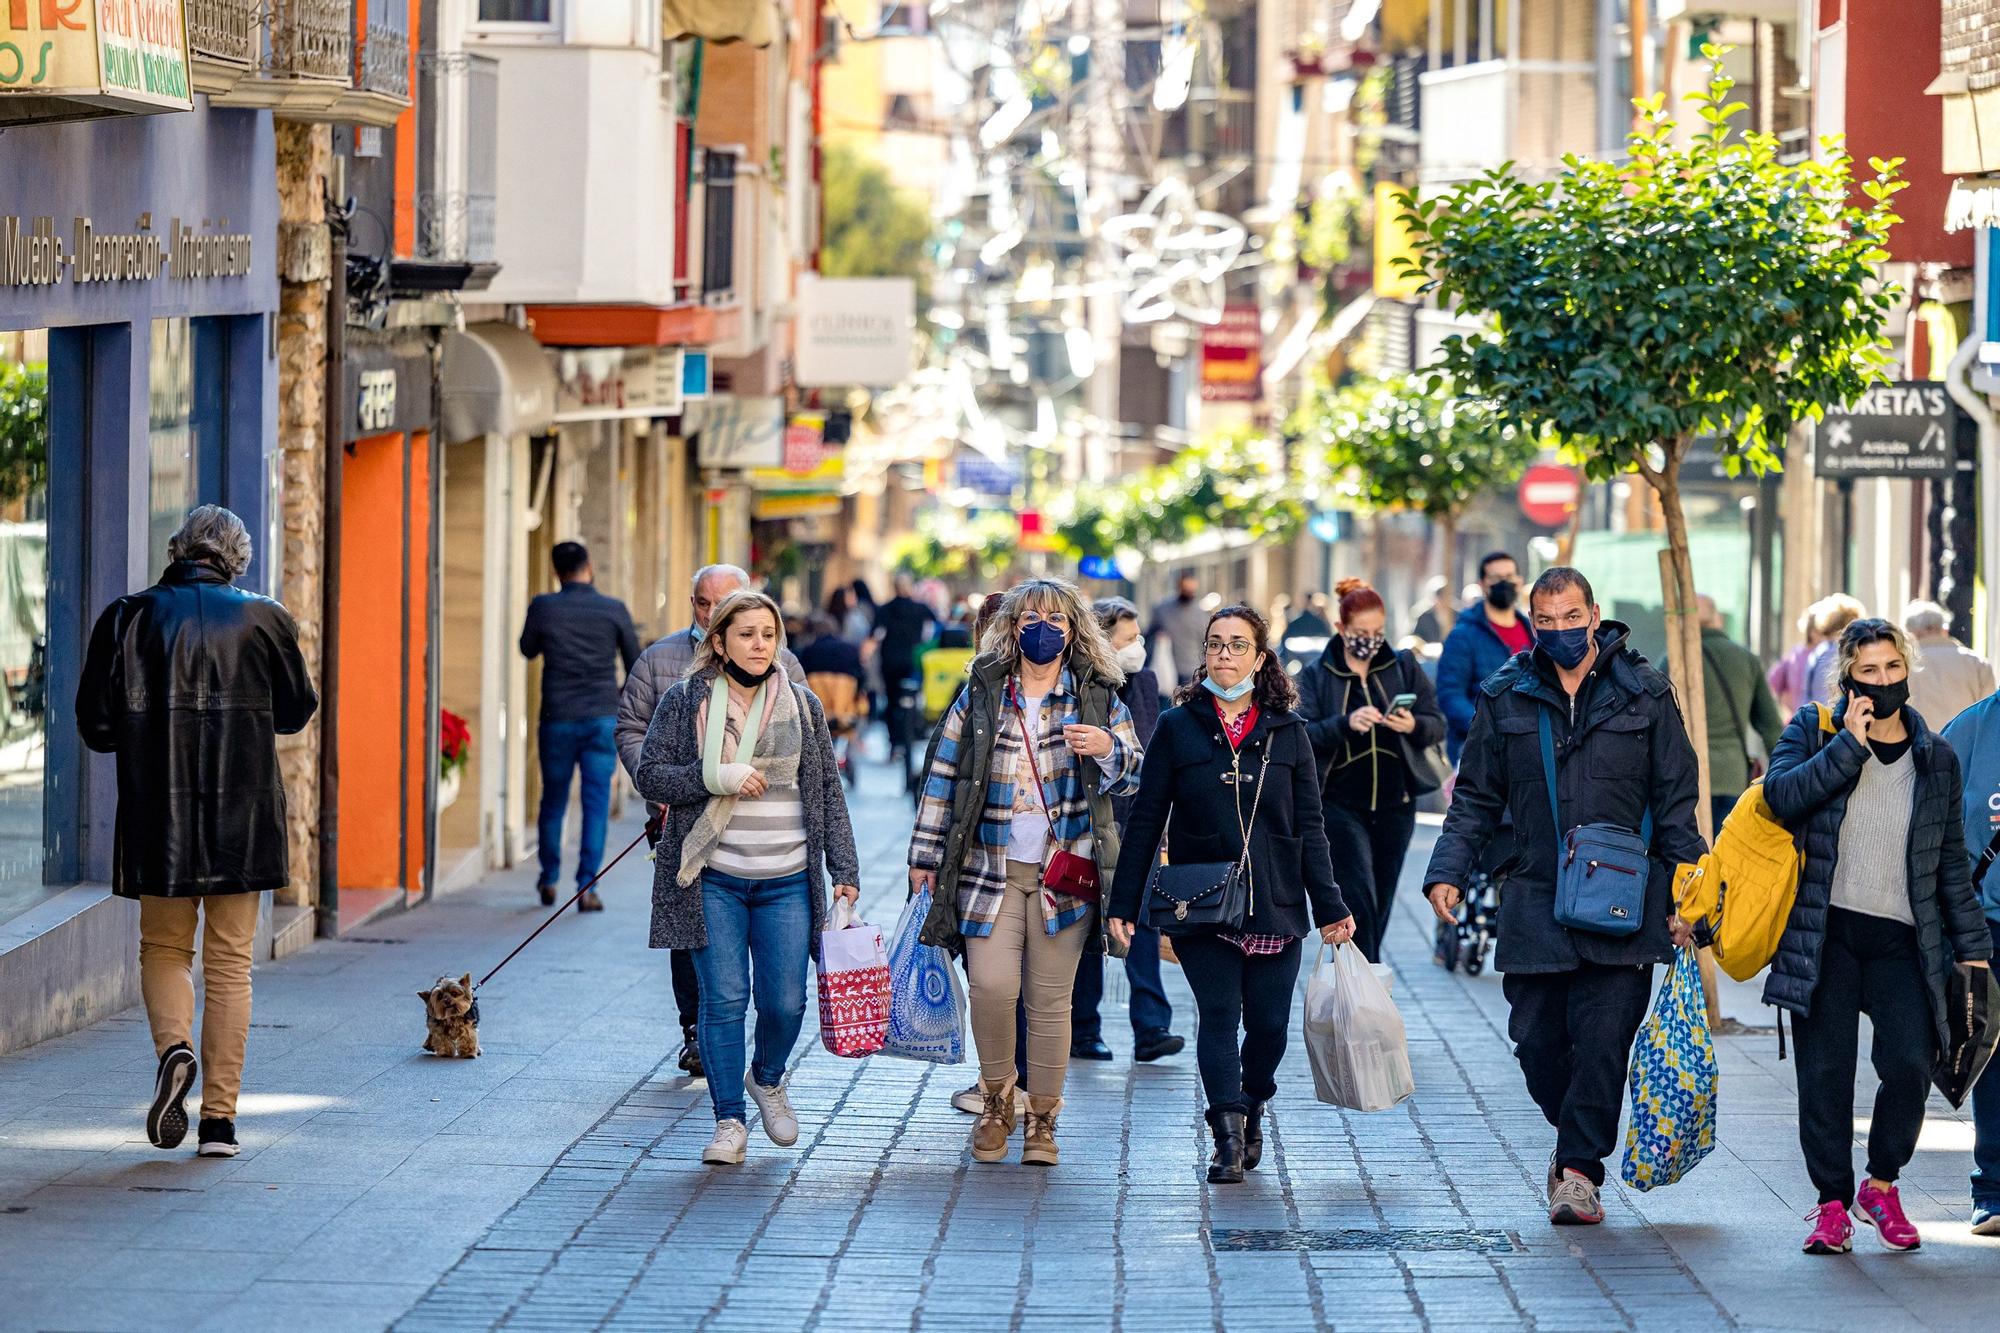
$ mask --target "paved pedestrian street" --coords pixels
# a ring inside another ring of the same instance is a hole
[[[1389,945],[1419,1088],[1406,1106],[1367,1116],[1318,1105],[1297,1040],[1288,1056],[1264,1165],[1240,1188],[1202,1184],[1206,1145],[1192,1051],[1154,1066],[1133,1066],[1117,970],[1108,988],[1106,1032],[1120,1059],[1072,1066],[1058,1168],[973,1167],[963,1150],[970,1119],[948,1105],[971,1068],[833,1059],[805,1036],[792,1083],[804,1131],[796,1149],[773,1148],[755,1127],[745,1166],[713,1171],[698,1162],[712,1124],[704,1089],[682,1079],[664,957],[643,948],[649,865],[616,871],[602,916],[565,918],[484,992],[483,1059],[448,1063],[422,1055],[418,987],[495,961],[534,921],[531,866],[260,970],[237,1159],[207,1162],[146,1146],[141,1119],[154,1060],[139,1011],[0,1060],[0,1326],[9,1329],[947,1328],[1200,1329],[1987,1328],[2000,1247],[1964,1230],[1971,1124],[1937,1102],[1903,1193],[1926,1238],[1920,1253],[1886,1254],[1864,1229],[1850,1258],[1799,1255],[1811,1193],[1796,1147],[1790,1071],[1768,1033],[1724,1040],[1721,1145],[1688,1181],[1646,1197],[1613,1188],[1602,1229],[1551,1231],[1539,1211],[1550,1133],[1528,1101],[1506,1043],[1499,977],[1447,975],[1428,962],[1429,930],[1408,893]],[[887,771],[869,770],[856,805],[870,918],[889,928],[899,907],[909,812]],[[1748,987],[1732,989],[1729,1008],[1748,1023],[1765,1021]],[[1187,990],[1169,966],[1179,1031],[1193,1035]]]

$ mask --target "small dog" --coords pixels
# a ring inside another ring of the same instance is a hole
[[[446,1058],[477,1058],[481,1053],[478,1036],[479,1013],[471,977],[468,973],[458,980],[440,977],[432,989],[417,992],[426,1005],[428,1034],[422,1049]]]

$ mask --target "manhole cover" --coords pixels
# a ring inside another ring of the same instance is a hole
[[[1501,1230],[1396,1228],[1373,1230],[1213,1228],[1209,1234],[1217,1252],[1450,1251],[1484,1253],[1510,1253],[1523,1248],[1509,1232]]]

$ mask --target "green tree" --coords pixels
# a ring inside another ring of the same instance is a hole
[[[1499,419],[1484,401],[1455,397],[1447,383],[1434,389],[1426,376],[1408,376],[1336,387],[1322,381],[1312,387],[1290,422],[1310,465],[1323,466],[1332,494],[1363,511],[1414,511],[1430,519],[1440,537],[1440,570],[1450,578],[1457,524],[1468,505],[1491,486],[1516,481],[1541,448],[1535,432]]]
[[[882,165],[864,157],[850,146],[838,144],[827,147],[822,161],[823,237],[819,271],[829,277],[903,276],[916,278],[921,293],[930,267],[925,249],[933,228],[930,213],[921,199],[897,187]]]
[[[0,363],[0,502],[14,502],[46,484],[48,452],[47,415],[47,378],[45,366]]]
[[[1851,158],[1829,137],[1818,160],[1781,164],[1774,135],[1731,130],[1744,104],[1731,102],[1720,48],[1710,46],[1707,88],[1688,96],[1703,124],[1681,145],[1660,96],[1642,100],[1625,161],[1568,160],[1551,180],[1530,181],[1508,164],[1435,198],[1402,197],[1419,256],[1411,266],[1443,302],[1492,320],[1487,334],[1449,339],[1434,375],[1490,402],[1498,419],[1529,431],[1553,430],[1594,481],[1636,470],[1659,495],[1670,554],[1663,572],[1672,660],[1691,735],[1705,735],[1699,640],[1678,469],[1697,435],[1717,435],[1727,468],[1762,473],[1779,465],[1772,448],[1797,421],[1855,398],[1890,371],[1882,330],[1897,293],[1878,283],[1901,160],[1874,160],[1856,198]],[[1701,820],[1708,821],[1706,747],[1696,746],[1701,762]]]
[[[1209,530],[1241,531],[1255,537],[1282,542],[1296,532],[1309,514],[1300,492],[1300,479],[1281,440],[1247,427],[1236,427],[1202,438],[1168,461],[1118,483],[1078,493],[1068,513],[1058,521],[1057,535],[1076,554],[1109,554],[1126,548],[1145,552],[1157,545],[1173,545]]]

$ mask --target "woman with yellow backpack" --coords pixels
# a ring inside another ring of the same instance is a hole
[[[1916,1150],[1937,1053],[1945,1045],[1945,977],[1953,964],[1985,967],[1994,948],[1970,880],[1964,848],[1958,759],[1907,705],[1911,650],[1902,632],[1885,619],[1862,619],[1840,632],[1830,734],[1816,705],[1800,709],[1772,754],[1763,794],[1775,818],[1804,835],[1797,893],[1772,964],[1763,999],[1795,1015],[1800,1141],[1819,1200],[1803,1250],[1818,1255],[1850,1250],[1854,1220],[1873,1227],[1891,1250],[1915,1249],[1921,1240],[1900,1205],[1895,1181]],[[1859,1016],[1866,1012],[1874,1028],[1872,1062],[1879,1081],[1869,1135],[1867,1177],[1857,1193],[1851,1150]]]

